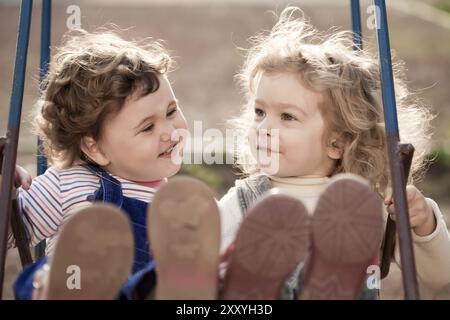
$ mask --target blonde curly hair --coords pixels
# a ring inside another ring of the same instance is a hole
[[[48,73],[42,85],[42,92],[35,109],[33,123],[35,131],[42,139],[44,153],[52,164],[62,167],[68,167],[78,162],[82,162],[87,160],[80,147],[81,139],[85,136],[90,136],[97,140],[101,137],[102,128],[106,119],[118,113],[128,97],[136,92],[141,97],[158,90],[160,84],[157,76],[166,74],[171,68],[173,61],[166,50],[159,41],[145,39],[139,42],[123,40],[117,33],[103,30],[93,33],[89,33],[83,30],[76,30],[65,35],[63,44],[56,52],[50,64]]]
[[[331,175],[343,172],[353,173],[364,177],[369,180],[380,193],[384,193],[389,184],[389,169],[387,153],[379,67],[378,60],[368,52],[354,52],[353,47],[352,32],[334,31],[327,35],[320,33],[310,25],[299,8],[287,7],[281,14],[278,21],[270,32],[264,32],[251,38],[252,47],[247,51],[245,62],[237,78],[246,97],[246,102],[239,117],[230,121],[231,125],[242,135],[246,135],[254,119],[253,101],[258,80],[262,73],[281,73],[286,72],[298,74],[302,82],[311,89],[323,93],[325,102],[319,106],[326,125],[325,139],[328,139],[331,133],[336,133],[342,137],[344,155],[336,163]],[[413,144],[416,149],[411,169],[413,176],[417,177],[423,167],[430,143],[432,114],[425,107],[411,92],[405,84],[402,64],[396,62],[393,67],[395,78],[395,87],[400,135],[403,141]],[[250,151],[248,140],[242,138],[238,143],[235,162],[245,175],[253,175],[261,172]]]

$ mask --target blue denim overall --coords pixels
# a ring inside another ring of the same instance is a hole
[[[130,220],[132,226],[135,246],[134,255],[134,261],[132,271],[133,274],[142,269],[149,263],[151,259],[149,251],[146,222],[147,218],[147,203],[139,200],[123,196],[121,185],[119,181],[111,176],[105,171],[98,167],[90,165],[88,169],[100,177],[100,188],[92,195],[87,197],[87,200],[94,202],[102,202],[112,204],[122,209]]]
[[[120,182],[111,176],[104,170],[96,166],[88,165],[87,168],[92,172],[100,177],[100,188],[93,194],[87,197],[87,200],[94,202],[98,201],[112,204],[122,209],[130,220],[132,227],[135,247],[134,252],[134,259],[132,273],[127,281],[122,288],[118,296],[119,299],[145,299],[155,286],[156,282],[155,266],[149,250],[149,244],[147,234],[147,209],[149,204],[143,201],[123,196],[122,188]],[[26,267],[19,276],[14,284],[14,290],[16,299],[25,300],[31,300],[32,288],[32,284],[35,272],[41,268],[48,260],[47,256]]]

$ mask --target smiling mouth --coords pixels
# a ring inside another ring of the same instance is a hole
[[[173,150],[178,144],[179,142],[172,144],[167,150],[161,153],[160,153],[158,157],[165,157],[170,156]]]

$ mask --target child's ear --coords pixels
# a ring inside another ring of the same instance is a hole
[[[342,158],[344,150],[344,143],[342,135],[336,133],[332,133],[330,137],[327,144],[327,154],[330,159],[337,160]]]
[[[81,141],[80,143],[80,147],[83,153],[90,159],[97,164],[101,166],[106,166],[111,163],[110,162],[106,156],[104,154],[95,139],[89,136],[84,136]]]

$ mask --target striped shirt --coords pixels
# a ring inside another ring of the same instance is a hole
[[[24,224],[31,240],[31,244],[35,245],[42,240],[47,239],[46,255],[50,255],[57,240],[56,236],[61,225],[73,214],[79,210],[92,204],[86,197],[93,194],[100,186],[100,177],[85,167],[78,165],[67,169],[58,169],[54,167],[49,167],[44,174],[39,176],[34,179],[29,190],[18,189],[18,202],[22,212]],[[158,188],[139,184],[135,182],[111,175],[121,183],[122,191],[124,196],[150,203],[157,189]],[[14,247],[14,239],[10,231],[8,239],[8,248]]]

